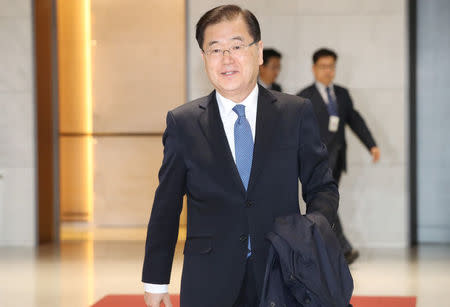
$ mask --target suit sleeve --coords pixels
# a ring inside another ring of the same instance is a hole
[[[177,126],[174,117],[170,111],[167,116],[167,127],[163,135],[164,155],[163,161],[159,173],[159,185],[156,191],[150,219],[148,226],[142,277],[142,281],[146,283],[159,284],[169,284],[173,258],[178,235],[179,219],[182,208],[182,200],[185,193],[185,188],[186,168],[182,157],[181,146],[181,140],[177,131]]]
[[[348,92],[347,93],[349,103],[349,107],[348,124],[352,130],[358,137],[361,141],[367,148],[369,150],[376,145],[375,141],[371,133],[364,120],[361,116],[358,111],[354,109],[352,100]]]
[[[339,201],[339,195],[337,186],[333,178],[329,166],[327,148],[320,140],[319,129],[315,115],[309,100],[307,100],[302,109],[300,127],[299,141],[300,145],[299,154],[299,168],[300,180],[302,184],[302,195],[307,207],[307,214],[318,212],[322,214],[326,217],[330,224],[334,223],[337,213]]]

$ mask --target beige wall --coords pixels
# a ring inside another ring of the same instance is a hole
[[[33,77],[34,73],[33,48],[33,13],[31,0],[2,0],[0,4],[0,142],[0,245],[18,245],[31,246],[36,243],[36,208],[37,204],[36,193],[36,142],[35,97]]]
[[[73,220],[78,221],[86,221],[92,219],[92,135],[92,107],[91,96],[90,41],[90,23],[89,0],[58,0],[57,5],[58,78],[59,111],[60,187],[60,216],[63,221]]]
[[[167,111],[185,102],[185,1],[131,0],[125,2],[120,0],[92,0],[91,12],[92,18],[93,115],[94,143],[94,202],[93,222],[99,226],[138,226],[147,224],[157,183],[157,175],[162,159],[162,134],[166,126],[165,121]]]
[[[157,175],[162,159],[162,134],[165,128],[165,118],[168,111],[185,102],[185,12],[184,1],[130,0],[125,2],[120,0],[64,0],[59,3],[58,16],[60,92],[61,214],[63,220],[89,220],[98,226],[143,226],[147,224],[157,183]],[[90,3],[90,11],[83,10],[83,4]],[[86,34],[86,17],[90,25]],[[90,58],[86,56],[86,46],[90,52]]]
[[[165,127],[165,116],[167,111],[185,102],[185,14],[184,1],[180,0],[163,1],[153,0],[92,0],[93,77],[94,119],[94,132],[153,132],[162,133]]]

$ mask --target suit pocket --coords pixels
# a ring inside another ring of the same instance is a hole
[[[212,237],[191,237],[186,239],[184,250],[184,254],[187,255],[209,254],[212,250]]]

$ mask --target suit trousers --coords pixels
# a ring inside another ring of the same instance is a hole
[[[334,231],[339,242],[343,253],[345,254],[351,251],[353,248],[351,244],[346,237],[343,231],[343,228],[340,219],[339,215],[338,214],[335,223]],[[340,167],[334,167],[332,171],[334,179],[338,185],[342,174],[342,168]]]
[[[256,283],[254,273],[254,269],[252,255],[247,260],[245,276],[244,277],[238,297],[232,307],[259,307],[259,300],[256,288]]]

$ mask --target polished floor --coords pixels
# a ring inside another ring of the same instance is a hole
[[[43,245],[36,249],[28,248],[0,247],[0,307],[24,306],[29,307],[88,307],[107,294],[135,294],[142,293],[142,286],[140,282],[141,268],[144,250],[144,243],[141,238],[145,230],[129,231],[135,235],[122,240],[112,240],[111,232],[98,232],[94,235],[82,236],[82,240],[73,234],[65,234],[65,240],[59,245]],[[450,306],[450,245],[424,245],[414,249],[361,249],[361,256],[351,269],[355,283],[355,295],[394,295],[417,296],[417,307]],[[182,243],[178,243],[173,267],[172,280],[169,290],[174,293],[179,291],[182,261]],[[114,236],[123,232],[115,230]]]

